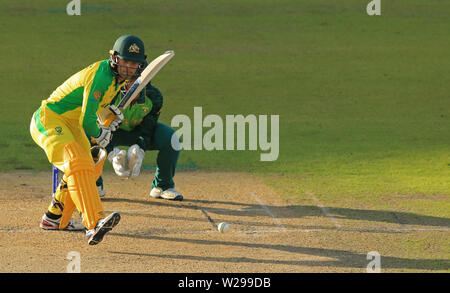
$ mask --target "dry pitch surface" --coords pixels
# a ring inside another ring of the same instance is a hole
[[[282,199],[283,195],[266,185],[259,179],[247,173],[208,173],[200,171],[177,171],[176,179],[177,188],[184,194],[186,200],[178,202],[149,198],[148,193],[153,176],[152,172],[144,170],[140,177],[134,180],[121,180],[112,173],[103,174],[107,195],[103,201],[106,212],[116,211],[121,213],[122,219],[118,226],[97,246],[88,246],[84,232],[44,231],[39,229],[39,220],[51,200],[51,172],[27,172],[1,173],[0,200],[0,272],[47,272],[64,273],[69,263],[67,257],[70,251],[79,252],[82,272],[194,273],[199,272],[255,273],[348,272],[364,273],[369,262],[367,254],[374,250],[381,255],[381,272],[432,272],[449,270],[448,252],[441,250],[448,246],[449,228],[445,225],[410,226],[406,223],[378,223],[353,220],[342,220],[332,215],[329,209],[312,194],[300,200],[304,205],[293,205]],[[226,233],[217,232],[217,225],[223,221],[230,223],[232,229]]]

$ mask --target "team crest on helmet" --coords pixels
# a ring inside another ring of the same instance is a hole
[[[133,43],[132,46],[131,44],[128,50],[130,53],[134,53],[138,54],[140,52],[140,48],[135,44],[137,43]]]

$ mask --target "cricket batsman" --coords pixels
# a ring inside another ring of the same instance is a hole
[[[97,121],[97,114],[100,110],[109,105],[126,81],[136,77],[142,71],[144,64],[140,61],[146,58],[142,41],[136,37],[127,35],[117,39],[115,45],[120,44],[128,53],[127,58],[123,58],[110,51],[110,58],[93,63],[70,77],[52,93],[48,99],[42,101],[41,105],[33,115],[30,126],[30,132],[33,139],[44,151],[50,163],[62,171],[64,175],[53,197],[46,213],[42,217],[40,227],[44,229],[53,230],[63,229],[68,230],[85,230],[89,246],[102,242],[103,236],[119,223],[121,214],[115,213],[105,216],[103,208],[96,185],[97,178],[101,175],[106,153],[104,149],[111,140],[112,132],[116,130],[122,122],[123,114],[115,107],[111,107],[111,111],[115,114],[115,119],[109,127],[101,126]],[[70,219],[75,208],[81,213],[82,223],[78,223]],[[92,148],[88,136],[92,138],[97,146]]]

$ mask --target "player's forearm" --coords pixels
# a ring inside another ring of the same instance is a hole
[[[97,124],[97,120],[95,115],[95,118],[91,118],[83,119],[82,123],[82,127],[84,130],[87,136],[94,137],[98,137],[101,131]]]

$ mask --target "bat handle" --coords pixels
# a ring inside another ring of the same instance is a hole
[[[107,127],[109,127],[114,120],[115,118],[115,116],[112,112],[106,119],[102,121],[102,126]],[[96,144],[96,140],[92,137],[90,139],[92,144]]]

